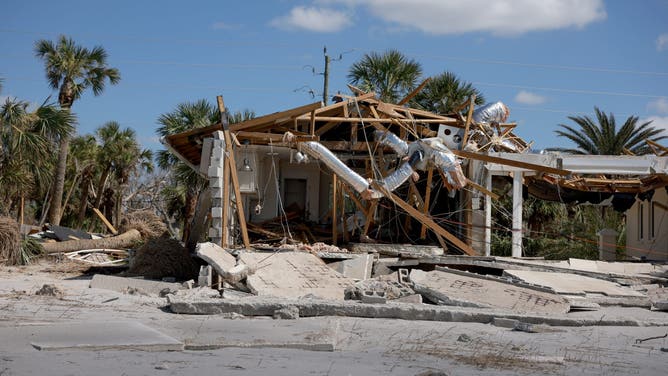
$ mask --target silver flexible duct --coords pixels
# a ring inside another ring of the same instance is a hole
[[[477,123],[486,123],[497,122],[501,123],[506,121],[509,115],[509,110],[506,105],[499,101],[499,102],[487,104],[474,110],[473,115],[473,120]]]
[[[361,193],[369,189],[369,185],[368,181],[347,166],[328,149],[320,143],[314,141],[300,142],[300,147],[301,151],[306,153],[313,158],[320,160],[326,165],[338,176],[354,188],[357,192]]]
[[[381,144],[392,148],[400,157],[407,155],[409,150],[408,144],[393,133],[380,130],[375,130],[374,134],[376,141]]]

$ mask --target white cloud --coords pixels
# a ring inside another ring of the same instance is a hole
[[[664,34],[659,35],[656,41],[656,47],[657,51],[663,51],[668,49],[668,33],[664,33]]]
[[[518,35],[534,31],[541,31],[568,28],[583,28],[588,24],[606,19],[607,14],[602,0],[491,0],[415,0],[411,1],[399,0],[367,0],[363,1],[347,0],[319,0],[320,3],[336,3],[350,6],[366,6],[372,14],[388,22],[420,30],[426,33],[439,35],[475,32],[487,32],[497,35]]]
[[[647,108],[648,110],[653,111],[659,114],[668,114],[668,98],[664,97],[661,97],[649,103],[648,102]]]
[[[542,104],[546,102],[546,98],[543,96],[523,90],[521,90],[515,97],[515,101],[522,104],[533,105]]]
[[[650,117],[643,119],[638,123],[641,124],[648,121],[652,121],[651,126],[662,129],[666,132],[666,135],[668,135],[668,116],[650,116]]]
[[[270,22],[272,26],[285,29],[303,29],[316,32],[336,32],[351,24],[351,18],[344,12],[328,8],[308,7],[298,6],[293,8],[288,15],[283,16],[276,18]]]

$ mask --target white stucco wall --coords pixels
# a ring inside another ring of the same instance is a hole
[[[634,205],[626,213],[626,252],[627,256],[640,258],[643,257],[653,260],[668,260],[668,212],[663,208],[668,207],[668,194],[664,188],[660,188],[655,191],[651,201],[641,201],[637,199]],[[643,207],[643,230],[641,235],[640,228],[641,219],[640,217],[640,208],[641,204]],[[654,227],[654,234],[652,234],[652,220]]]

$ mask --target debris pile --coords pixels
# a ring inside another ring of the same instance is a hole
[[[21,240],[19,232],[19,225],[14,219],[7,217],[0,217],[0,261],[10,265],[16,265],[21,264]]]
[[[143,276],[147,278],[160,279],[164,277],[173,277],[179,280],[187,280],[192,278],[197,275],[197,268],[192,258],[189,253],[178,240],[167,238],[156,238],[149,240],[137,250],[131,261],[128,271],[130,274]]]
[[[379,245],[375,252],[353,253],[322,253],[320,257],[308,252],[284,251],[263,252],[255,250],[236,251],[224,249],[212,243],[200,243],[197,253],[214,271],[212,287],[220,291],[219,295],[196,293],[170,295],[171,309],[178,313],[216,313],[235,312],[247,315],[267,315],[279,318],[337,314],[368,317],[370,310],[386,317],[406,318],[412,311],[415,319],[440,320],[449,318],[436,307],[468,307],[482,310],[494,318],[528,315],[534,318],[531,322],[512,322],[512,329],[535,333],[542,323],[558,321],[557,317],[567,317],[571,312],[600,309],[611,305],[639,307],[655,310],[665,309],[668,294],[663,287],[668,281],[665,277],[668,266],[660,264],[610,263],[573,259],[567,262],[486,257],[431,255],[420,252],[405,252],[410,246]],[[365,244],[360,247],[371,251],[375,244]],[[387,250],[393,247],[397,248],[394,253]],[[381,305],[388,309],[371,308]]]

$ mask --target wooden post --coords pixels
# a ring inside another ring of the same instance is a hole
[[[382,192],[387,197],[392,199],[394,203],[399,206],[409,214],[422,223],[428,226],[431,230],[445,238],[458,248],[468,255],[476,255],[472,248],[463,242],[461,240],[444,229],[433,220],[408,204],[395,194],[389,191],[385,187],[375,182],[373,184],[374,188]]]
[[[231,136],[229,128],[229,123],[226,115],[226,111],[222,96],[217,96],[218,105],[221,116],[221,122],[223,127],[225,146],[227,156],[225,166],[228,170],[228,174],[224,174],[224,180],[229,176],[231,177],[235,198],[236,209],[242,236],[245,248],[250,248],[250,243],[245,218],[245,212],[243,206],[243,201],[240,193],[239,184],[234,153],[231,140]],[[223,203],[223,208],[225,208],[229,205],[229,201]],[[229,186],[224,182],[224,189]],[[226,223],[226,217],[223,218],[223,223]]]
[[[424,204],[422,212],[423,214],[428,215],[429,214],[429,210],[431,191],[431,187],[433,179],[433,168],[430,167],[428,170],[425,195]],[[424,224],[422,224],[420,236],[421,239],[425,239],[426,235],[427,226]]]
[[[369,208],[365,213],[366,218],[366,222],[362,233],[362,236],[366,236],[368,232],[370,225],[373,221],[376,209],[378,205],[378,200],[373,200],[369,206]]]
[[[344,244],[348,242],[348,232],[346,226],[346,222],[345,209],[346,211],[345,202],[345,193],[343,189],[342,188],[344,184],[343,183],[339,183],[340,185],[339,189],[341,202],[341,209],[342,231]]]
[[[115,228],[102,213],[98,208],[93,207],[93,210],[95,213],[102,221],[105,225],[112,233],[113,234],[117,236],[118,232]]]
[[[473,94],[470,99],[469,109],[465,124],[465,128],[464,135],[462,142],[461,149],[464,149],[467,143],[468,139],[469,128],[472,121],[473,110],[474,108],[476,96],[477,95]]]
[[[332,174],[332,208],[331,212],[332,222],[332,244],[335,245],[337,244],[338,233],[337,224],[337,190],[338,180],[336,174]]]

